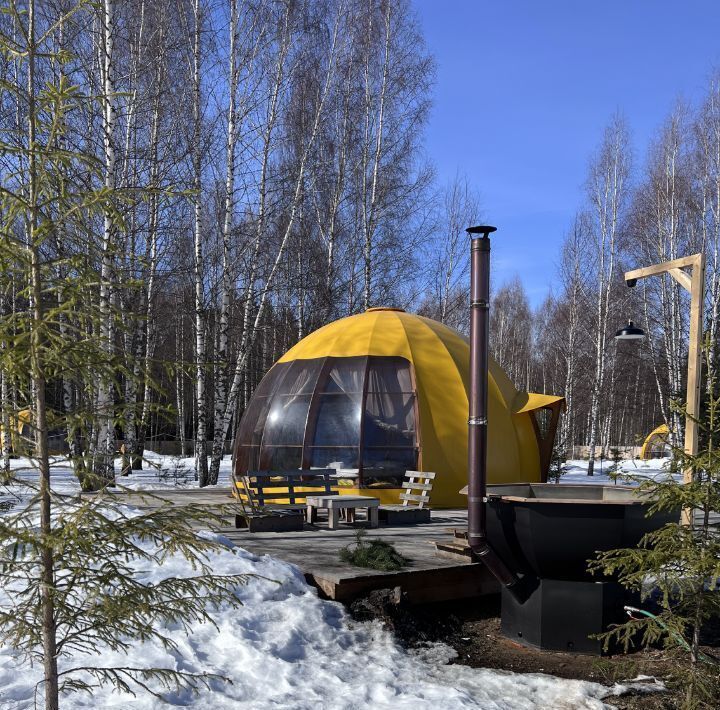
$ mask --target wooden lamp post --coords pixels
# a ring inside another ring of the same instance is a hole
[[[669,273],[691,296],[690,330],[689,343],[686,406],[686,416],[684,450],[687,455],[696,456],[698,449],[698,429],[697,422],[700,412],[701,363],[701,348],[703,317],[704,278],[705,272],[705,254],[699,253],[694,255],[626,272],[624,276],[627,286],[634,286],[637,280],[658,274]],[[684,483],[693,481],[693,471],[691,467],[684,470]],[[690,268],[690,274],[683,269]]]

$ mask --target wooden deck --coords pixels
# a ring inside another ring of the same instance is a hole
[[[307,525],[302,532],[270,533],[252,533],[232,527],[220,528],[220,532],[239,546],[257,555],[267,554],[298,566],[310,583],[317,587],[326,597],[340,601],[349,601],[374,589],[401,587],[410,602],[444,601],[474,597],[499,591],[498,584],[489,574],[484,566],[452,555],[443,555],[435,549],[435,542],[449,539],[453,528],[464,528],[467,523],[467,510],[433,510],[428,524],[385,526],[370,530],[362,521],[355,526],[343,524],[335,531],[329,530],[324,520],[315,525]],[[339,549],[354,543],[358,527],[365,527],[367,539],[378,537],[394,545],[401,554],[410,560],[410,565],[399,572],[386,572],[356,567],[342,562],[339,558]],[[114,494],[125,503],[144,509],[158,506],[160,502],[153,495],[181,506],[188,503],[212,506],[234,503],[228,491],[216,489],[165,489]]]

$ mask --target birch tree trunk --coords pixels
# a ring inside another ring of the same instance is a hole
[[[576,369],[579,358],[579,330],[583,288],[581,268],[583,233],[583,224],[580,218],[576,217],[572,233],[563,247],[562,271],[567,309],[567,321],[566,326],[567,338],[563,344],[565,367],[564,391],[566,399],[566,413],[561,422],[561,441],[570,455],[576,443],[575,428],[576,411],[575,406]]]
[[[238,86],[239,71],[237,54],[238,12],[237,0],[230,0],[228,108],[227,115],[227,137],[225,150],[226,170],[222,227],[222,260],[221,303],[217,336],[218,342],[215,360],[214,401],[215,401],[214,430],[221,426],[227,403],[227,390],[229,346],[229,315],[234,281],[232,275],[234,268],[231,255],[231,230],[234,212],[235,176],[235,155],[237,138],[236,115],[236,97]]]
[[[621,120],[617,118],[607,130],[599,156],[591,168],[590,197],[594,210],[595,229],[593,250],[596,256],[596,305],[594,326],[594,339],[595,359],[590,402],[590,430],[588,440],[588,476],[593,476],[599,421],[599,408],[605,380],[608,319],[611,312],[611,292],[615,276],[618,223],[626,200],[626,182],[629,170],[629,155],[627,130]]]
[[[0,372],[0,425],[2,433],[2,475],[0,479],[5,480],[10,473],[10,462],[12,438],[11,421],[11,407],[9,381],[9,375],[6,369],[3,368]],[[4,287],[0,292],[0,318],[4,318],[6,313],[6,303],[7,299]],[[8,341],[3,337],[0,341],[0,351],[4,356],[4,352],[8,347]],[[17,416],[16,412],[13,413]]]
[[[466,228],[477,222],[480,212],[478,196],[473,191],[465,176],[456,175],[453,181],[446,186],[442,196],[442,204],[439,222],[442,232],[442,238],[439,245],[433,244],[428,259],[433,265],[431,286],[438,307],[430,309],[429,315],[452,327],[467,331],[466,285],[469,267]]]
[[[651,160],[648,178],[643,191],[647,204],[647,233],[640,243],[641,257],[644,263],[651,264],[682,257],[689,247],[686,237],[689,222],[683,193],[687,183],[683,161],[683,148],[685,133],[682,112],[676,111],[670,118],[663,130]],[[644,305],[648,326],[658,330],[657,342],[651,337],[648,342],[659,397],[663,410],[663,416],[670,430],[670,440],[673,445],[680,446],[683,438],[684,421],[670,406],[673,399],[682,399],[685,352],[687,339],[684,295],[668,275],[643,283]]]
[[[113,20],[114,0],[103,0],[101,19],[101,65],[104,155],[104,186],[109,192],[115,188],[115,150],[114,143],[115,121],[115,94],[113,76],[113,46],[114,24]],[[101,378],[98,388],[97,401],[98,432],[92,461],[93,479],[90,485],[95,488],[114,481],[114,395],[112,383]],[[100,314],[100,338],[110,358],[114,347],[114,332],[111,307],[112,303],[114,233],[113,215],[106,209],[104,216],[99,310]]]
[[[141,469],[145,446],[146,434],[149,425],[152,390],[151,375],[155,344],[155,310],[158,256],[160,189],[158,147],[161,115],[161,93],[164,80],[164,63],[158,59],[156,68],[155,85],[151,124],[150,149],[150,181],[148,243],[146,257],[147,268],[144,322],[145,330],[144,335],[142,407],[138,431],[139,435],[132,457],[132,467],[136,470]],[[161,31],[159,40],[162,45],[163,37]]]
[[[701,228],[702,232],[702,246],[706,256],[706,317],[707,333],[711,346],[707,360],[707,383],[709,389],[716,378],[720,353],[720,106],[720,72],[711,79],[709,90],[696,125],[699,157],[700,189],[702,204]]]
[[[67,440],[70,457],[75,474],[80,481],[85,475],[80,432],[75,426],[67,432]],[[67,268],[64,263],[66,257],[64,243],[64,231],[62,226],[58,225],[55,231],[54,247],[58,258],[55,273],[58,284],[62,284],[67,274]],[[66,373],[61,379],[63,411],[67,414],[72,413],[74,408],[73,379]],[[65,24],[62,18],[58,24],[57,35],[57,51],[62,52],[67,51],[65,40]],[[65,69],[65,65],[61,62],[56,62],[54,67],[56,72],[56,82],[61,85],[68,80]],[[68,318],[61,310],[58,316],[58,328],[63,339],[67,334],[68,330]],[[65,131],[68,127],[64,126],[64,130],[57,133],[55,146],[60,150],[65,149]],[[63,303],[63,296],[62,289],[57,288],[57,303],[59,310]],[[72,422],[72,417],[68,416],[65,421]],[[7,394],[3,392],[3,405]],[[4,381],[2,387],[7,387]]]
[[[192,53],[193,77],[193,143],[192,150],[194,223],[193,234],[194,256],[195,318],[196,407],[197,417],[195,432],[196,477],[201,487],[208,484],[207,439],[207,419],[206,365],[207,361],[205,339],[206,334],[203,239],[202,228],[202,185],[201,104],[201,27],[202,19],[201,0],[194,0],[193,6],[194,22],[194,37]]]
[[[340,210],[346,187],[348,155],[350,151],[351,131],[350,121],[351,111],[353,68],[353,58],[351,54],[346,68],[343,84],[340,119],[336,120],[334,137],[336,138],[333,171],[334,179],[327,216],[322,213],[319,201],[321,194],[317,188],[313,191],[318,231],[325,244],[326,253],[325,276],[325,320],[330,320],[337,307],[334,296],[334,283],[336,267],[336,251],[340,228]]]
[[[175,353],[176,369],[175,377],[176,393],[177,437],[180,442],[180,452],[183,457],[187,456],[187,443],[185,433],[185,393],[184,376],[185,370],[184,347],[184,315],[178,302],[176,309]]]

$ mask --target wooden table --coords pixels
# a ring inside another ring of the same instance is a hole
[[[378,528],[378,513],[379,499],[367,496],[327,495],[325,496],[306,496],[307,514],[307,519],[309,523],[313,522],[315,511],[319,509],[327,509],[329,516],[329,529],[334,530],[338,528],[340,511],[345,509],[348,514],[348,520],[352,520],[354,511],[359,508],[367,509],[367,517],[371,528]]]

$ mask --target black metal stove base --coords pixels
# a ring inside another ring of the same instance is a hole
[[[501,632],[507,638],[536,649],[602,655],[602,642],[588,637],[606,631],[610,624],[622,622],[627,618],[622,607],[629,602],[627,592],[615,582],[593,582],[546,579],[539,580],[525,577],[521,584],[525,587],[523,597],[525,601],[521,603],[504,588],[502,593]]]

